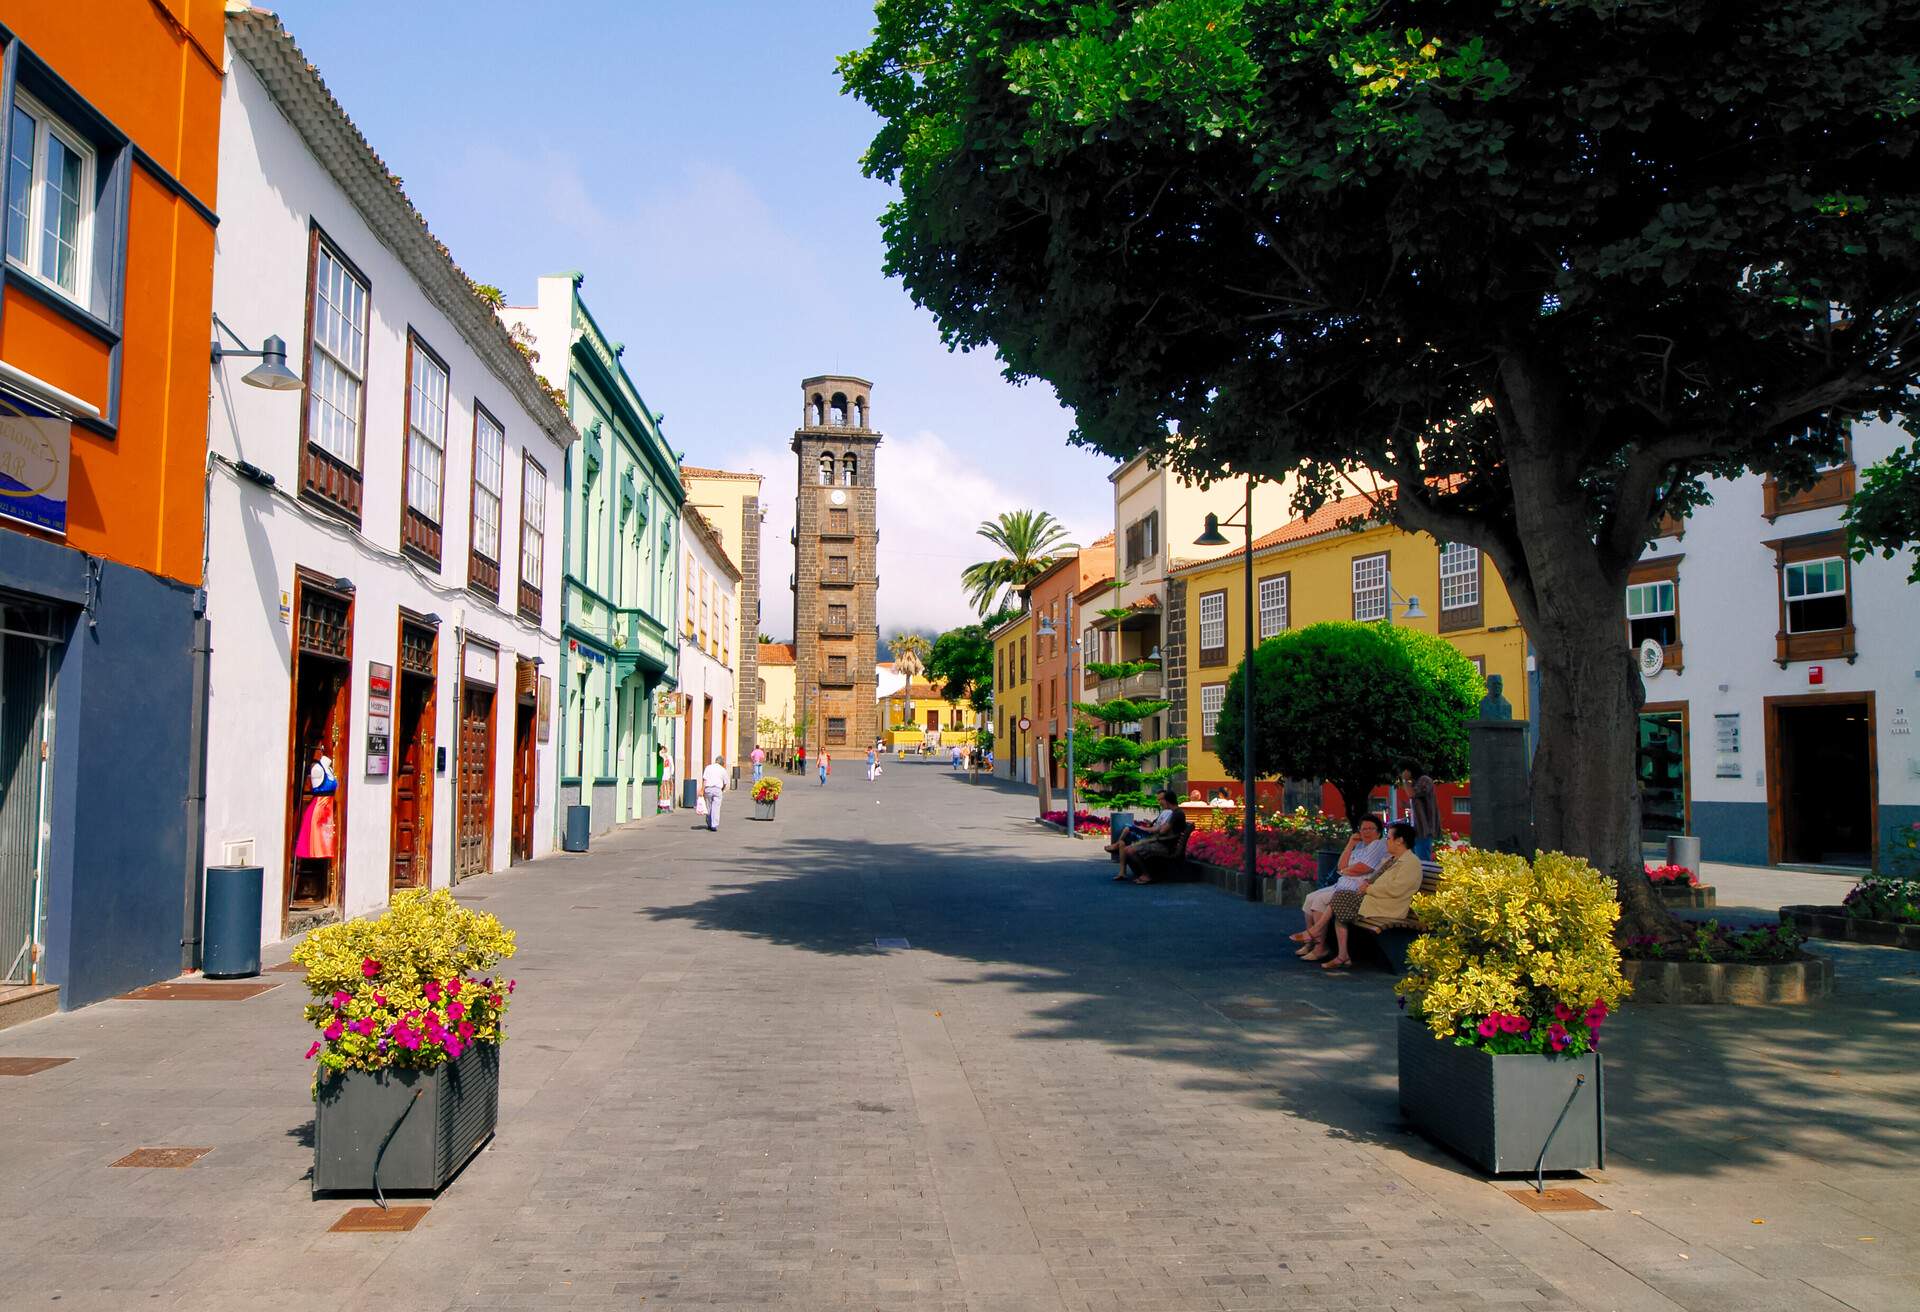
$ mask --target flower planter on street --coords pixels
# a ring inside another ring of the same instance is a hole
[[[771,802],[761,802],[755,801],[753,805],[752,818],[756,820],[771,821],[775,819],[777,803]]]
[[[752,785],[750,796],[753,803],[752,819],[766,821],[774,821],[777,801],[784,789],[780,780],[769,777],[764,777]]]
[[[367,1194],[374,1191],[376,1162],[381,1193],[434,1193],[443,1188],[494,1134],[498,1119],[499,1046],[476,1043],[457,1058],[430,1069],[349,1070],[323,1073],[317,1087],[313,1192]]]
[[[1846,907],[1838,905],[1826,906],[1805,905],[1781,907],[1780,920],[1810,937],[1916,950],[1920,950],[1920,924],[1852,916]]]
[[[1435,1038],[1429,1027],[1402,1014],[1398,1031],[1400,1107],[1414,1127],[1494,1175],[1532,1172],[1545,1146],[1544,1171],[1595,1170],[1604,1166],[1604,1101],[1602,1061],[1597,1051],[1573,1057],[1525,1053],[1499,1055]]]
[[[1640,1004],[1688,1004],[1743,1005],[1799,1004],[1827,996],[1832,990],[1833,966],[1826,958],[1807,954],[1796,960],[1757,963],[1632,960],[1622,962],[1622,972],[1633,987],[1633,1001]]]

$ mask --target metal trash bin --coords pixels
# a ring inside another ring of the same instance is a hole
[[[682,781],[682,794],[681,805],[683,809],[693,810],[699,802],[700,782],[699,778],[690,778]]]
[[[566,810],[566,820],[562,843],[563,850],[569,852],[586,852],[589,845],[591,807],[585,804],[570,804]]]
[[[206,873],[202,934],[202,971],[207,977],[245,977],[260,974],[263,894],[263,867],[257,866],[210,866]]]
[[[1684,835],[1672,835],[1667,838],[1667,864],[1684,867],[1697,877],[1700,873],[1701,853],[1701,844],[1698,836]]]
[[[1109,829],[1110,841],[1115,842],[1120,841],[1121,837],[1134,822],[1134,813],[1122,811],[1109,814]]]

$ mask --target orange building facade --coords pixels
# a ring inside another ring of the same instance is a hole
[[[197,934],[200,744],[204,700],[203,549],[207,404],[224,14],[220,0],[105,0],[89,6],[14,4],[0,18],[1,247],[0,274],[0,752],[0,989],[58,986],[60,1006],[75,1006],[176,972]]]
[[[1064,761],[1057,759],[1056,745],[1064,742],[1072,720],[1071,703],[1087,699],[1082,645],[1089,614],[1075,600],[1093,585],[1110,582],[1114,572],[1114,539],[1110,533],[1087,547],[1063,557],[1030,584],[1027,590],[1033,625],[1032,699],[1030,749],[1039,753],[1051,789],[1064,790],[1067,777]]]

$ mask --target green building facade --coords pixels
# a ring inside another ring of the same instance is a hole
[[[582,439],[569,450],[565,472],[564,567],[560,670],[553,675],[559,766],[557,824],[564,828],[569,805],[588,804],[593,833],[655,812],[660,784],[660,747],[672,750],[674,721],[656,716],[659,694],[677,685],[678,544],[685,493],[676,457],[621,361],[622,346],[606,337],[579,294],[581,274],[540,278],[537,306],[503,311],[513,332],[537,354],[536,368],[566,396],[567,409]]]

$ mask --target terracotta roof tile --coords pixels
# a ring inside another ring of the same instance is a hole
[[[1327,503],[1308,515],[1300,517],[1254,540],[1253,549],[1256,554],[1280,546],[1321,536],[1339,529],[1347,522],[1365,519],[1373,503],[1373,497],[1356,494]],[[1245,548],[1233,548],[1203,559],[1175,559],[1170,566],[1170,572],[1179,572],[1243,557]]]
[[[763,666],[792,666],[796,663],[795,650],[792,643],[759,643],[758,650],[758,663]]]
[[[684,477],[693,478],[726,479],[749,481],[763,481],[761,475],[756,474],[682,465],[681,470]]]

